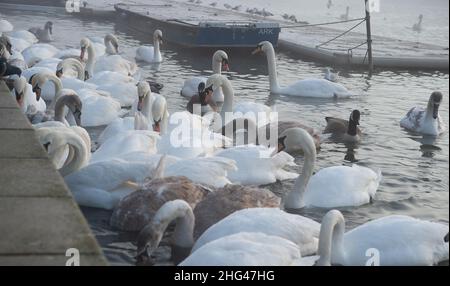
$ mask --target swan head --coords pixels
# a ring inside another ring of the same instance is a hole
[[[207,79],[206,83],[205,88],[211,88],[214,90],[221,87],[227,79],[225,76],[218,74],[213,74]]]
[[[158,41],[161,46],[163,44],[162,37],[162,31],[158,29],[154,31],[153,37],[154,41]]]
[[[42,88],[48,79],[49,75],[50,74],[44,73],[37,73],[30,78],[30,82],[32,86],[32,90],[36,95],[36,100],[39,101],[41,94]]]
[[[140,232],[137,239],[137,254],[135,258],[138,265],[144,265],[153,264],[151,257],[152,253],[157,249],[161,240],[162,240],[163,234],[156,225],[151,223],[144,227]]]
[[[107,34],[104,39],[104,43],[108,48],[108,43],[109,43],[113,46],[114,50],[113,52],[116,54],[119,52],[118,49],[118,41],[117,37],[112,34]]]
[[[40,143],[48,153],[49,157],[53,160],[60,149],[65,147],[68,143],[69,139],[77,136],[69,129],[65,127],[44,127],[36,129],[36,134]]]
[[[92,44],[91,43],[89,39],[85,37],[86,38],[82,38],[80,42],[80,47],[81,51],[80,56],[80,60],[82,61],[84,60],[84,56],[88,47]]]
[[[153,130],[156,132],[161,132],[161,124],[165,115],[167,112],[167,104],[165,98],[161,96],[156,98],[155,99],[152,105],[152,109],[153,123]]]
[[[143,107],[144,99],[151,93],[151,89],[149,84],[145,81],[141,81],[137,83],[138,101],[137,111],[142,111]]]
[[[221,62],[222,66],[222,70],[227,71],[229,71],[229,67],[228,56],[226,52],[222,50],[218,50],[214,53],[213,57],[215,61],[220,62]]]
[[[279,137],[278,142],[278,152],[285,150],[288,152],[295,150],[303,150],[304,154],[313,156],[315,160],[316,152],[316,148],[313,137],[304,129],[300,128],[289,128],[284,131]]]
[[[16,76],[16,77],[14,80],[13,85],[16,97],[16,100],[21,107],[23,103],[23,98],[25,90],[27,83],[26,79],[24,77],[20,77]]]
[[[434,119],[437,119],[439,115],[439,108],[443,98],[443,96],[441,92],[436,91],[431,94],[428,105],[428,109],[432,109],[432,115]]]
[[[44,29],[49,31],[50,34],[52,34],[53,23],[51,21],[47,21],[49,22],[45,22],[47,23],[45,24]]]

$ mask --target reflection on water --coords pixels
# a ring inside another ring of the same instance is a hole
[[[413,135],[400,128],[399,121],[412,106],[425,106],[432,91],[439,90],[448,95],[449,91],[448,73],[436,72],[376,71],[369,80],[364,70],[344,70],[335,68],[340,74],[340,81],[358,96],[344,100],[324,100],[290,97],[270,94],[266,59],[262,56],[251,56],[249,51],[226,51],[229,55],[231,72],[225,73],[232,83],[237,101],[249,101],[268,104],[279,113],[279,120],[297,120],[320,131],[325,129],[325,116],[347,118],[352,110],[357,109],[361,111],[360,127],[363,132],[362,141],[355,147],[336,142],[324,142],[317,156],[315,171],[328,167],[356,162],[372,169],[381,168],[383,178],[373,203],[361,207],[341,209],[346,219],[346,227],[350,229],[371,219],[391,214],[405,214],[429,220],[448,223],[449,219],[449,137],[448,132],[436,138]],[[139,65],[142,69],[143,78],[154,80],[165,85],[160,94],[166,96],[170,113],[182,110],[188,101],[180,96],[180,90],[185,79],[194,76],[211,74],[211,57],[214,51],[183,48],[165,43],[162,49],[164,62],[158,65]],[[118,37],[122,56],[133,60],[137,46],[151,44],[151,31],[146,35],[126,29],[124,23],[96,22],[58,15],[51,15],[54,25],[54,45],[59,48],[78,47],[80,39],[85,36],[103,36],[108,33],[115,33]],[[111,212],[87,208],[82,208],[107,257],[113,264],[134,265],[136,233],[119,233],[108,226]],[[303,78],[322,77],[325,66],[300,59],[285,53],[277,53],[279,82],[282,87]],[[48,19],[48,15],[40,13],[12,12],[0,11],[19,29],[28,29],[32,22],[33,26],[43,25]],[[168,233],[156,254],[159,265],[171,265]],[[265,186],[277,194],[282,195],[292,190],[294,180]],[[319,208],[293,211],[319,221],[327,211]],[[445,96],[440,112],[443,120],[448,123],[449,113],[448,96]],[[301,172],[303,164],[303,155],[295,155],[296,167],[290,167],[292,171]],[[99,127],[87,129],[94,143],[103,128]]]

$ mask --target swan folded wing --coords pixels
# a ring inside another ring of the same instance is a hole
[[[381,179],[381,172],[377,173],[368,168],[354,165],[352,167],[342,166],[335,166],[322,169],[311,178],[308,184],[304,199],[306,204],[318,207],[332,208],[333,207],[357,206],[369,203],[371,199],[375,194]]]
[[[380,253],[380,265],[434,265],[438,263],[449,259],[449,253],[448,242],[444,242],[444,237],[448,232],[448,225],[425,221],[406,216],[398,215],[383,217],[366,223],[346,233],[344,237],[346,256],[351,257],[353,262],[352,264],[365,265],[367,258],[365,255],[365,251],[370,248],[376,248]]]
[[[276,208],[251,208],[241,210],[233,213],[209,228],[198,238],[192,250],[192,252],[209,242],[225,236],[241,232],[261,232],[267,235],[277,236],[294,242],[300,249],[302,256],[308,255],[316,253],[318,245],[318,238],[320,230],[320,224],[308,218],[302,216],[290,214]]]
[[[237,170],[237,168],[234,161],[226,158],[216,157],[208,157],[206,158],[198,158],[179,161],[167,167],[165,171],[165,176],[184,176],[196,183],[204,184],[218,188],[219,188],[232,183],[227,178],[228,171]]]
[[[400,126],[409,130],[415,131],[419,131],[421,129],[423,120],[425,115],[425,111],[423,108],[419,107],[412,107],[406,115],[400,122]]]
[[[182,266],[284,266],[290,265],[295,261],[301,258],[300,252],[297,246],[290,241],[276,236],[271,236],[260,233],[241,232],[233,235],[226,236],[208,243],[194,252],[179,265]]]
[[[331,82],[327,80],[323,79],[305,79],[297,82],[288,87],[282,88],[280,93],[288,95],[308,97],[327,98],[333,98],[337,97],[342,98],[353,96],[342,84]]]

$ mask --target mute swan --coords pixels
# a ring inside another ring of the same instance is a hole
[[[51,73],[36,73],[31,79],[31,83],[33,90],[36,94],[38,100],[41,95],[42,86],[43,87],[47,81],[51,81],[55,87],[55,96],[50,104],[49,109],[51,110],[55,110],[57,99],[65,95],[72,95],[79,99],[75,91],[70,89],[63,89],[61,81],[55,74]],[[75,119],[78,126],[80,122],[79,122],[81,114],[81,102],[79,102],[78,107],[71,112],[75,115]]]
[[[90,151],[89,151],[84,139],[71,128],[51,127],[36,128],[36,133],[40,142],[48,151],[50,158],[55,159],[55,154],[59,154],[62,149],[69,145],[72,153],[63,167],[59,169],[59,171],[63,177],[78,170],[88,163]]]
[[[9,38],[11,45],[14,48],[12,49],[20,53],[27,48],[32,45],[32,44],[27,41],[20,38],[15,38],[10,36]]]
[[[316,149],[312,138],[305,130],[298,128],[293,128],[287,130],[281,134],[282,141],[287,142],[291,145],[300,145],[305,157],[302,172],[294,184],[294,189],[287,196],[285,202],[285,207],[290,208],[300,208],[312,206],[319,207],[328,208],[350,206],[357,206],[369,203],[375,194],[382,176],[380,171],[377,173],[368,168],[356,165],[351,167],[345,166],[335,166],[322,169],[312,176],[316,157]]]
[[[211,227],[198,239],[191,253],[194,257],[197,249],[211,241],[234,235],[241,237],[247,235],[251,236],[250,232],[254,231],[253,244],[265,244],[269,248],[283,248],[285,244],[289,244],[291,251],[297,254],[303,250],[308,253],[317,251],[317,241],[320,225],[312,220],[296,215],[292,215],[276,209],[262,208],[255,208],[242,210],[232,214]],[[172,246],[172,257],[175,262],[185,258],[194,244],[194,238],[193,234],[195,218],[190,205],[184,201],[180,199],[166,202],[155,214],[149,224],[144,227],[137,238],[137,256],[138,262],[144,262],[157,249],[165,231],[171,222],[176,221],[175,231],[173,235]],[[244,242],[239,252],[249,251]],[[260,263],[268,263],[278,265],[271,259]],[[268,236],[280,238],[266,241]],[[229,248],[223,258],[230,256]],[[203,261],[207,266],[211,261]],[[262,213],[262,217],[254,215]],[[291,247],[293,242],[297,247]],[[271,255],[282,256],[278,253]],[[188,257],[187,261],[193,259]],[[244,265],[248,264],[247,260]],[[204,239],[209,235],[208,239]]]
[[[198,94],[198,86],[202,81],[206,86],[207,77],[194,77],[189,79],[185,80],[183,87],[181,91],[181,95],[185,97],[191,97]],[[213,55],[212,60],[212,68],[213,74],[221,74],[222,67],[225,71],[229,71],[228,61],[228,56],[225,52],[221,50],[217,50]],[[213,92],[213,100],[216,102],[224,102],[224,97],[221,87]]]
[[[287,87],[280,87],[278,83],[276,65],[275,52],[271,43],[267,41],[262,41],[257,47],[253,54],[264,52],[266,55],[268,63],[269,74],[270,92],[272,93],[293,96],[327,98],[343,98],[353,96],[343,85],[329,81],[325,79],[304,79],[296,82]]]
[[[52,37],[52,33],[53,23],[50,21],[48,21],[44,26],[44,28],[43,29],[36,27],[34,27],[29,29],[29,32],[33,33],[39,40],[41,42],[50,42],[53,40]]]
[[[331,72],[331,69],[330,68],[326,68],[325,74],[324,77],[325,79],[330,81],[333,82],[337,82],[339,77],[339,73],[335,73]]]
[[[437,136],[445,132],[446,128],[445,124],[439,114],[439,107],[442,102],[443,96],[441,92],[434,91],[430,96],[426,111],[421,107],[413,107],[400,122],[400,126],[411,131],[427,135]]]
[[[138,61],[143,61],[149,63],[159,63],[163,61],[162,56],[160,50],[160,46],[162,43],[162,34],[161,30],[155,30],[153,34],[153,46],[147,47],[149,46],[141,46],[136,50],[136,54],[135,59]]]
[[[415,23],[412,28],[413,30],[417,32],[421,32],[422,28],[423,15],[421,14],[420,13],[418,23]]]
[[[332,138],[336,139],[340,141],[351,143],[352,142],[360,142],[361,131],[358,127],[360,118],[360,114],[359,110],[353,110],[348,121],[343,119],[331,117],[326,117],[327,125],[323,132],[324,134],[328,133],[332,133]]]
[[[32,92],[32,88],[30,84],[28,84],[25,78],[21,76],[14,79],[14,93],[17,101],[23,113],[26,113],[29,107],[33,109],[37,112],[42,112],[43,114],[46,110],[46,104],[42,98],[37,98],[37,96]]]
[[[234,91],[230,81],[223,75],[215,74],[208,78],[206,83],[206,87],[212,86],[213,90],[220,88],[222,88],[224,96],[224,102],[222,106],[220,114],[222,119],[221,126],[215,126],[213,130],[219,130],[230,121],[234,119],[238,115],[239,117],[246,118],[248,117],[258,124],[256,126],[261,126],[266,124],[270,122],[272,118],[271,108],[263,104],[252,102],[245,102],[234,104]]]
[[[245,145],[247,146],[239,146],[218,151],[215,156],[228,158],[234,160],[237,166],[237,170],[228,173],[228,177],[231,182],[246,185],[263,185],[273,183],[279,180],[295,179],[298,175],[295,173],[289,172],[283,169],[284,167],[295,165],[293,157],[284,152],[277,153],[273,156],[274,150],[263,146]]]
[[[299,215],[291,214],[276,208],[250,208],[236,211],[210,227],[199,237],[192,248],[192,253],[209,242],[219,238],[241,232],[259,232],[268,235],[272,235],[284,238],[293,242],[298,246],[303,256],[311,255],[317,252],[319,234],[320,230],[320,224],[308,218]]]
[[[83,38],[80,42],[81,52],[80,59],[83,60],[87,50],[88,57],[86,65],[86,69],[88,77],[92,77],[96,73],[103,71],[113,71],[121,73],[125,75],[133,75],[137,73],[138,69],[136,64],[124,59],[119,55],[107,55],[97,58],[94,46],[88,38]]]
[[[441,224],[417,219],[408,216],[398,215],[392,215],[373,220],[359,226],[344,234],[345,230],[345,219],[338,210],[331,210],[324,217],[321,225],[318,254],[321,258],[317,261],[317,265],[329,265],[333,264],[346,265],[357,265],[362,266],[366,265],[370,259],[366,252],[372,249],[378,252],[379,266],[406,266],[433,265],[449,259],[449,245],[444,238],[448,232],[448,225]]]

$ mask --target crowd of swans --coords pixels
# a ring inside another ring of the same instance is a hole
[[[113,210],[110,222],[112,227],[126,231],[140,231],[137,243],[137,261],[149,263],[169,224],[176,222],[172,243],[173,261],[184,265],[366,265],[366,251],[373,248],[380,252],[380,265],[432,265],[448,259],[448,226],[401,215],[392,215],[379,218],[345,232],[345,218],[336,208],[361,206],[376,200],[376,193],[382,177],[381,170],[358,166],[330,166],[319,170],[315,167],[317,150],[325,137],[342,142],[358,142],[365,139],[359,126],[361,114],[357,109],[352,111],[348,120],[326,116],[326,126],[323,132],[310,128],[302,120],[275,121],[270,108],[262,103],[236,101],[232,82],[221,72],[228,69],[228,55],[220,49],[212,57],[213,75],[205,78],[196,76],[186,79],[180,93],[186,99],[199,93],[199,85],[212,88],[214,101],[220,104],[219,113],[205,109],[206,116],[180,111],[169,115],[166,97],[152,91],[151,83],[140,79],[139,62],[163,62],[160,46],[163,36],[159,29],[153,33],[153,47],[145,46],[137,48],[134,62],[119,55],[119,41],[111,33],[103,39],[86,37],[81,39],[79,49],[60,50],[25,30],[11,31],[2,19],[3,33],[0,43],[0,55],[13,65],[20,66],[22,73],[8,77],[12,85],[11,94],[33,124],[39,139],[80,205]],[[355,97],[329,69],[324,78],[303,79],[286,86],[279,86],[275,53],[271,42],[258,43],[254,53],[265,53],[269,74],[268,90],[272,93],[289,96],[337,99]],[[425,108],[413,107],[400,122],[401,127],[417,133],[437,136],[446,130],[438,111],[444,95],[437,91],[432,93]],[[234,134],[255,132],[265,134],[275,126],[278,135],[273,145],[260,144],[259,140],[243,145],[236,144],[225,130],[230,127]],[[284,209],[300,209],[312,207],[330,209],[320,224],[304,216],[287,213]],[[281,198],[260,186],[284,180],[296,180],[292,189]],[[107,126],[94,144],[83,127]],[[293,154],[303,152],[303,167],[300,175],[287,169],[295,165]],[[46,30],[41,30],[36,34],[45,36]],[[256,118],[245,114],[263,114]],[[228,119],[230,113],[237,115]]]

